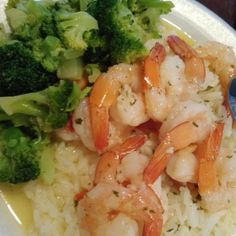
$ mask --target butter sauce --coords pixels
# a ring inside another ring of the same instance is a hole
[[[32,206],[31,202],[26,196],[23,191],[23,185],[22,185],[1,184],[0,185],[0,197],[3,199],[12,215],[16,222],[22,227],[23,231],[27,231],[27,230],[33,223]]]

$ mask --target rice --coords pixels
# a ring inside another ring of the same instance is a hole
[[[195,201],[192,197],[191,193],[187,187],[181,187],[178,194],[174,192],[168,185],[163,185],[164,188],[162,192],[161,197],[165,211],[165,215],[166,221],[163,228],[162,232],[162,236],[169,236],[173,235],[178,236],[183,236],[187,235],[196,236],[202,235],[201,236],[219,235],[230,236],[235,234],[236,230],[236,222],[234,222],[236,215],[236,203],[232,204],[227,210],[223,210],[212,213],[210,213],[201,208],[200,201]]]
[[[55,167],[56,169],[55,176],[51,184],[46,184],[39,180],[33,181],[27,184],[24,189],[26,196],[32,201],[33,209],[33,219],[34,225],[28,230],[27,235],[52,236],[58,235],[71,236],[79,235],[79,230],[77,220],[76,209],[73,201],[75,194],[82,190],[91,186],[96,162],[96,155],[85,149],[81,144],[74,145],[62,143],[56,144],[55,161]]]
[[[24,189],[26,196],[32,201],[33,209],[33,219],[34,223],[27,233],[27,235],[42,236],[54,236],[58,235],[63,236],[85,235],[79,232],[79,228],[78,219],[75,206],[73,201],[75,194],[84,189],[89,189],[92,185],[96,164],[98,159],[96,154],[87,150],[82,144],[61,142],[55,144],[56,151],[54,159],[55,163],[55,176],[51,184],[45,184],[41,179],[27,183]],[[215,212],[209,212],[203,208],[204,202],[192,196],[188,187],[180,187],[178,192],[168,184],[167,178],[164,173],[156,182],[153,186],[154,189],[160,197],[164,210],[164,225],[162,231],[162,236],[190,236],[231,236],[235,235],[236,229],[236,201],[231,201],[235,199],[235,191],[231,194],[226,195],[222,189],[220,194],[225,196],[222,200],[227,203],[225,207]],[[214,111],[215,116],[213,120],[224,118],[225,124],[223,142],[223,146],[235,150],[236,138],[236,131],[232,129],[232,118],[226,116],[226,112],[222,104],[223,98],[220,90],[218,77],[213,76],[209,73],[206,89],[209,86],[213,88],[202,91],[199,95],[200,101],[209,100],[206,102]],[[151,135],[146,142],[140,149],[141,153],[150,157],[155,149],[157,140],[155,136]]]

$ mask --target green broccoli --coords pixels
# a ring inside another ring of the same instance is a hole
[[[86,96],[90,90],[89,86],[82,91],[81,91],[78,85],[74,82],[64,81],[60,81],[60,84],[57,86],[51,86],[45,90],[38,92],[26,94],[10,97],[0,97],[0,121],[11,121],[15,125],[19,126],[34,127],[35,130],[40,130],[46,133],[52,132],[54,129],[63,127],[68,120],[70,114],[78,104],[82,98]]]
[[[128,0],[128,5],[131,10],[133,13],[137,21],[142,27],[145,30],[147,39],[148,38],[159,38],[160,36],[158,27],[159,23],[160,15],[169,13],[174,6],[172,2],[168,1],[152,0]]]
[[[53,5],[48,5],[43,1],[37,1],[29,0],[27,1],[9,1],[6,11],[7,18],[12,31],[12,34],[15,39],[26,40],[30,40],[35,39],[49,35],[55,35],[55,27],[53,22],[52,9]]]
[[[101,72],[101,70],[98,64],[87,64],[85,68],[85,70],[88,76],[88,80],[90,83],[94,83],[99,76],[100,76]]]
[[[132,63],[146,56],[148,52],[145,46],[146,41],[150,39],[159,37],[157,23],[158,23],[160,14],[169,12],[173,5],[169,2],[163,2],[159,0],[103,0],[93,0],[88,5],[88,12],[97,19],[99,27],[99,34],[94,36],[94,42],[98,41],[98,38],[105,40],[105,44],[100,46],[94,47],[92,43],[91,44],[93,37],[87,37],[84,39],[88,42],[89,47],[85,54],[86,62],[99,63],[99,61],[107,66],[123,62]]]
[[[37,139],[32,139],[28,136],[23,133],[19,128],[13,127],[4,127],[1,129],[0,140],[0,182],[7,182],[15,184],[32,180],[36,179],[40,173],[39,162],[39,153],[42,147],[42,142]]]
[[[141,26],[137,22],[132,12],[128,7],[126,1],[110,0],[98,0],[91,3],[88,9],[94,17],[98,20],[100,34],[104,36],[107,42],[106,44],[108,57],[107,60],[112,64],[123,62],[133,62],[140,58],[144,57],[147,53],[144,43],[145,32]]]
[[[71,48],[81,52],[81,56],[87,48],[87,46],[88,46],[86,42],[83,38],[83,34],[87,31],[89,31],[93,29],[98,29],[98,27],[96,19],[94,18],[86,12],[70,12],[61,10],[55,13],[55,19],[58,32],[59,35],[63,42],[67,47],[67,48]]]
[[[19,42],[15,42],[4,45],[0,48],[0,56],[1,60],[0,65],[0,96],[13,96],[26,93],[38,91],[42,90],[53,84],[57,81],[56,75],[45,70],[34,58],[30,50],[23,46],[23,44]]]
[[[42,64],[42,65],[47,71],[51,72],[55,72],[58,68],[60,61],[61,56],[65,50],[61,42],[57,37],[52,36],[48,36],[44,39],[37,39],[32,42],[32,51],[35,59]]]

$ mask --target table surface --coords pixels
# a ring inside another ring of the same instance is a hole
[[[196,0],[198,1],[213,11],[227,22],[235,29],[236,29],[236,0]]]

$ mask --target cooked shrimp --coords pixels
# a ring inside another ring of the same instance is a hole
[[[123,64],[119,64],[114,66],[109,69],[107,73],[101,75],[96,81],[93,87],[89,100],[92,135],[95,144],[96,150],[100,153],[104,151],[108,145],[109,131],[109,112],[112,105],[113,105],[113,112],[110,114],[115,114],[116,120],[125,125],[130,124],[131,120],[129,117],[129,111],[132,107],[132,113],[136,120],[133,125],[136,125],[142,123],[147,120],[144,110],[142,102],[142,97],[137,94],[140,89],[140,84],[139,80],[141,80],[139,77],[142,75],[140,67],[137,64],[133,65]],[[126,93],[122,93],[122,89],[132,87],[135,92],[129,90],[129,100],[127,101]],[[120,91],[121,93],[119,100],[118,98]],[[117,114],[119,114],[119,120],[118,118]]]
[[[89,113],[88,98],[85,98],[84,100],[80,102],[79,106],[74,110],[72,117],[72,124],[74,129],[76,133],[80,138],[82,142],[89,150],[94,151],[96,150],[95,147],[92,137],[90,120]]]
[[[184,41],[177,36],[172,35],[167,37],[167,42],[169,46],[174,52],[177,55],[185,62],[185,73],[186,79],[197,84],[201,83],[199,82],[204,82],[205,78],[205,68],[203,59],[199,56],[197,52],[192,48]]]
[[[217,174],[216,159],[219,153],[223,132],[224,127],[224,123],[220,123],[218,124],[217,124],[214,130],[209,134],[208,138],[201,143],[198,147],[196,151],[196,154],[198,158],[199,162],[198,176],[198,180],[199,192],[202,194],[207,194],[216,191],[218,187],[218,179]]]
[[[134,93],[129,85],[124,85],[120,90],[120,94],[117,98],[113,105],[111,107],[110,112],[111,118],[119,123],[126,125],[135,127],[147,121],[148,117],[145,110],[145,106],[142,94],[140,93]]]
[[[109,109],[112,104],[115,100],[118,94],[119,89],[119,85],[116,80],[108,79],[102,74],[96,81],[93,87],[91,94],[89,98],[89,106],[90,116],[92,135],[95,145],[96,149],[99,153],[104,151],[108,144],[109,128]]]
[[[165,57],[165,50],[164,46],[158,43],[157,42],[153,48],[152,48],[149,56],[145,59],[144,64],[144,71],[143,88],[145,96],[146,107],[147,111],[149,117],[155,121],[163,121],[165,118],[168,112],[170,106],[170,102],[167,96],[166,97],[166,92],[164,88],[161,87],[160,68],[162,62],[164,61]]]
[[[98,164],[95,177],[95,187],[85,195],[78,205],[78,211],[80,222],[80,228],[91,233],[88,235],[105,236],[111,236],[110,232],[113,232],[112,227],[119,230],[117,235],[131,235],[131,234],[125,233],[121,225],[117,228],[117,221],[122,222],[128,218],[130,223],[129,227],[126,232],[132,232],[133,235],[156,236],[160,235],[162,224],[162,207],[159,199],[152,189],[143,183],[142,182],[136,190],[129,187],[125,187],[116,181],[116,176],[117,168],[121,160],[125,155],[141,146],[145,140],[145,136],[141,135],[137,136],[131,137],[122,144],[118,145],[102,155]]]
[[[184,122],[194,120],[192,119],[200,118],[204,119],[210,124],[212,123],[212,119],[214,121],[211,117],[212,117],[211,112],[207,106],[203,103],[200,103],[189,100],[186,101],[180,102],[179,102],[174,106],[173,106],[165,120],[162,124],[160,130],[160,139],[161,139],[165,136],[167,132],[171,130],[175,127]]]
[[[73,127],[72,120],[72,118],[70,118],[65,126],[65,127],[57,129],[55,133],[56,133],[57,136],[61,139],[65,141],[75,141],[80,140],[80,137],[78,135],[75,131]]]
[[[209,68],[219,76],[224,96],[225,95],[230,81],[236,74],[236,57],[234,53],[232,48],[220,43],[216,42],[208,42],[198,47],[197,51],[199,55],[210,63]]]
[[[198,168],[198,161],[196,157],[193,152],[196,148],[196,146],[190,146],[174,153],[167,166],[166,171],[169,176],[173,179],[178,181],[179,182],[186,183],[188,182],[193,183],[197,183],[197,179],[198,173],[197,174]]]
[[[187,81],[185,80],[184,69],[185,68],[184,63],[177,55],[167,55],[161,66],[160,74],[163,82],[162,86],[166,88],[167,95],[172,97],[175,100],[179,100],[186,97],[186,93],[188,93],[188,91],[186,87],[187,85]]]
[[[170,131],[166,133],[165,137],[161,141],[161,142],[156,149],[152,158],[148,165],[145,169],[144,174],[144,178],[146,183],[151,184],[159,177],[166,167],[170,159],[175,152],[182,149],[187,147],[191,144],[202,142],[206,138],[209,133],[211,129],[211,125],[203,119],[195,119],[197,120],[188,121],[181,124],[177,126]]]

